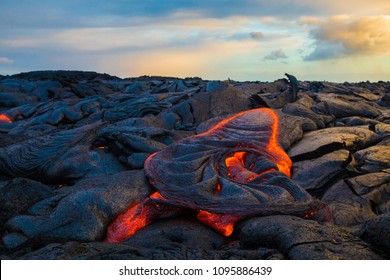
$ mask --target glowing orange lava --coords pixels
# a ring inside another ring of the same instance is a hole
[[[268,143],[266,149],[268,153],[272,155],[275,162],[280,172],[282,172],[291,178],[291,173],[292,161],[286,153],[278,143],[279,123],[279,119],[275,112],[271,109],[267,108],[253,109],[254,110],[259,110],[267,112],[267,114],[271,119],[272,126],[271,127],[271,135]],[[225,125],[232,120],[243,115],[249,111],[245,111],[223,120],[208,131],[196,136],[201,136],[212,133]],[[237,152],[232,156],[244,164],[241,159],[245,156],[245,152]],[[227,161],[231,160],[228,157],[226,160]]]
[[[245,164],[244,159],[247,154],[247,152],[236,152],[231,156],[226,158],[225,161],[226,166],[228,170],[228,177],[234,180],[239,182],[246,183],[252,180],[258,176],[259,175],[245,168]]]
[[[172,209],[168,207],[161,207],[152,201],[153,199],[166,200],[159,192],[155,192],[149,197],[140,202],[129,209],[124,213],[118,216],[110,226],[109,226],[106,237],[105,242],[120,242],[127,238],[131,237],[133,235],[138,231],[149,224],[153,222],[159,218],[172,213]]]
[[[286,153],[281,147],[278,143],[277,138],[278,138],[279,126],[279,121],[277,116],[272,110],[268,109],[266,110],[269,110],[270,115],[273,120],[272,129],[272,133],[267,146],[266,150],[271,154],[272,154],[276,162],[276,164],[279,170],[280,171],[284,173],[289,177],[291,177],[291,172],[292,162],[288,155]]]
[[[108,242],[119,242],[131,236],[139,230],[149,224],[161,217],[167,217],[170,213],[174,213],[178,208],[164,205],[161,200],[167,200],[158,192],[156,192],[148,198],[133,206],[124,213],[117,217],[109,227],[105,241]],[[269,126],[265,126],[265,131],[271,133],[265,147],[267,157],[275,163],[279,171],[290,177],[290,170],[292,166],[291,160],[278,143],[278,131],[279,127],[277,115],[271,109],[265,108],[252,110],[261,110],[266,113],[268,123]],[[248,169],[246,159],[248,155],[248,151],[237,151],[225,159],[225,163],[227,170],[227,176],[232,180],[243,183],[247,183],[261,175],[267,172],[275,171],[275,167],[255,174],[252,170],[255,164],[251,162]],[[228,236],[233,233],[234,225],[245,217],[223,214],[215,214],[202,209],[193,209],[198,211],[197,217],[199,221],[211,227],[224,236]],[[193,137],[200,137],[206,135],[218,135],[219,129],[223,130],[225,125],[230,121],[249,112],[246,111],[224,120],[208,131]],[[224,190],[219,182],[215,189],[216,195]],[[145,165],[146,167],[156,154],[155,152],[146,160]],[[151,184],[155,184],[155,179],[158,178],[158,174],[151,179]],[[219,173],[219,167],[215,166],[218,173]],[[160,204],[154,200],[160,200]],[[264,146],[259,148],[264,150]]]
[[[315,211],[310,211],[310,212],[305,214],[304,217],[304,218],[308,219],[314,216],[315,215]]]
[[[3,123],[12,123],[12,121],[8,116],[4,114],[0,114],[0,124]]]
[[[214,214],[207,211],[201,210],[200,210],[197,216],[198,220],[214,229],[221,234],[225,236],[230,236],[233,232],[234,226],[238,221],[242,219],[242,217],[229,215],[219,214]]]

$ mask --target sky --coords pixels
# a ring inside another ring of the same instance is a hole
[[[135,0],[0,0],[0,74],[4,75],[37,70],[85,70],[111,74],[124,78],[145,75],[155,75],[175,77],[199,77],[210,80],[271,81],[282,78],[285,72],[295,75],[299,80],[312,80],[342,82],[390,80],[390,0],[230,0]]]

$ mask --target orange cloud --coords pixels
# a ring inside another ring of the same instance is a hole
[[[317,17],[313,17],[307,16],[305,17],[301,17],[298,21],[299,23],[304,24],[309,24],[309,25],[313,24],[317,24],[321,23],[321,19]]]
[[[315,50],[305,59],[311,60],[332,58],[346,56],[377,55],[385,55],[390,54],[390,17],[386,16],[371,16],[356,18],[349,16],[344,15],[332,17],[326,20],[318,21],[311,19],[300,21],[307,24],[312,24],[316,27],[312,30],[311,34],[315,41]]]
[[[343,0],[339,1],[319,0],[314,1],[312,0],[295,0],[296,3],[311,7],[315,7],[317,11],[318,10],[322,12],[322,14],[336,14],[347,13],[353,15],[361,16],[366,15],[384,15],[390,13],[390,5],[389,0]]]

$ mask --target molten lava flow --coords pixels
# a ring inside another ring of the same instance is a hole
[[[266,147],[267,152],[272,155],[273,158],[278,169],[289,177],[291,177],[291,171],[292,163],[289,157],[278,143],[279,122],[278,117],[271,109],[265,108],[256,110],[262,110],[267,111],[272,120],[271,135],[268,143]],[[245,168],[245,164],[244,159],[247,154],[246,152],[236,152],[230,157],[226,158],[225,162],[229,172],[228,176],[232,179],[242,182],[248,182],[256,177],[260,175],[250,171]],[[223,121],[214,127],[211,131],[225,124],[232,119],[242,114],[241,112],[235,116]]]
[[[226,166],[229,167],[229,165],[233,165],[237,163],[241,163],[239,164],[244,165],[244,157],[248,154],[245,152],[235,152],[233,155],[233,156],[226,158],[225,163],[226,161]]]
[[[290,177],[291,173],[292,162],[285,152],[279,145],[277,141],[279,125],[277,116],[271,109],[264,108],[269,114],[272,119],[271,136],[267,145],[266,149],[274,158],[279,171]],[[274,171],[273,167],[270,169],[258,174],[249,170],[245,167],[245,159],[248,153],[243,151],[241,152],[236,152],[224,160],[228,171],[228,177],[233,180],[243,183],[247,183],[264,173]],[[197,217],[203,223],[213,228],[218,232],[227,237],[233,233],[234,225],[240,220],[244,217],[219,214],[214,214],[204,210],[200,210]],[[223,121],[206,133],[209,133],[224,125],[232,119],[242,114],[242,112],[232,117]],[[221,192],[221,186],[219,183],[215,192]],[[252,163],[249,169],[253,168],[255,164]]]
[[[233,232],[234,226],[238,221],[242,219],[242,217],[229,215],[219,214],[214,214],[207,211],[201,210],[200,210],[197,216],[198,220],[214,229],[219,233],[225,236],[230,236]]]
[[[0,114],[0,124],[3,123],[12,123],[12,121],[8,116],[4,114]]]
[[[277,116],[272,110],[268,109],[263,109],[269,111],[270,115],[273,120],[272,129],[272,133],[267,146],[266,149],[274,158],[276,162],[275,162],[279,170],[280,171],[284,173],[289,177],[291,177],[291,173],[290,171],[292,166],[292,162],[288,155],[285,152],[280,146],[277,141],[279,128],[279,121]]]
[[[155,205],[147,205],[151,198],[163,198],[157,191],[154,194],[135,205],[119,216],[115,220],[108,228],[107,235],[105,241],[108,242],[119,242],[131,236],[154,220],[153,217],[156,215],[155,210]]]
[[[228,171],[228,177],[233,180],[244,183],[246,183],[252,180],[258,176],[259,175],[245,168],[245,164],[244,159],[247,154],[247,152],[236,152],[231,156],[226,158],[225,161],[226,166]]]
[[[198,214],[197,216],[198,220],[214,229],[221,234],[225,236],[229,236],[233,233],[234,225],[244,217],[227,215],[221,214],[214,214],[204,210],[199,210]],[[234,180],[245,183],[248,182],[258,176],[256,173],[250,171],[245,168],[245,163],[244,159],[248,152],[236,152],[231,156],[226,158],[225,163],[228,170],[228,177]],[[221,192],[221,186],[219,183],[215,192]]]
[[[181,178],[179,185],[173,184],[171,186],[169,180],[164,181],[159,177],[163,177],[165,170],[161,167],[162,163],[156,159],[157,156],[163,158],[167,150],[165,150],[152,154],[145,162],[145,171],[150,180],[153,185],[164,193],[173,193],[162,191],[166,188],[177,186],[178,189],[175,198],[170,201],[170,197],[164,198],[158,191],[148,198],[133,206],[124,213],[117,217],[109,227],[105,241],[110,242],[119,242],[131,236],[139,230],[159,218],[171,216],[173,212],[176,213],[182,208],[175,208],[167,204],[173,205],[181,197],[177,194],[181,191],[185,192],[185,187]],[[290,177],[290,170],[292,166],[292,161],[277,142],[279,125],[277,116],[271,109],[263,108],[240,113],[221,122],[208,131],[188,139],[188,140],[205,138],[213,141],[221,139],[229,126],[229,121],[233,122],[233,129],[240,126],[240,122],[234,123],[237,118],[244,117],[243,122],[250,120],[245,115],[254,117],[256,126],[258,120],[259,128],[265,131],[259,131],[259,137],[252,143],[259,143],[258,149],[258,153],[274,163],[279,171]],[[265,173],[275,171],[275,167],[268,170],[263,170],[259,173],[253,172],[254,162],[248,163],[247,160],[250,149],[246,148],[243,144],[238,143],[236,147],[236,152],[226,157],[225,162],[228,177],[232,180],[245,184]],[[230,236],[233,232],[234,226],[237,222],[246,217],[237,215],[217,214],[209,212],[199,204],[195,204],[192,209],[198,211],[197,217],[199,221],[211,227],[224,236]],[[223,197],[223,185],[218,181],[214,194]],[[243,134],[244,138],[248,135],[256,137],[256,129],[249,129],[247,134]],[[216,169],[217,173],[221,172],[217,164]],[[307,218],[315,214],[313,213],[308,213]],[[172,158],[172,150],[168,150],[170,155]],[[237,148],[242,148],[242,151],[237,151]],[[173,149],[174,144],[168,148]],[[254,138],[246,139],[248,141]],[[257,149],[252,146],[251,149]],[[163,200],[167,201],[165,204]]]
[[[251,170],[254,166],[253,162],[249,168],[250,170],[246,169],[245,164],[245,157],[247,154],[247,152],[236,152],[231,156],[226,158],[225,161],[226,166],[228,170],[228,177],[233,180],[243,183],[247,183],[251,181],[259,176],[268,172],[275,171],[275,169],[273,168],[264,171],[260,173],[256,173],[251,171]]]
[[[153,199],[162,200],[166,200],[159,192],[155,192],[149,197],[140,202],[129,209],[124,213],[118,216],[110,225],[108,229],[106,237],[104,241],[107,242],[120,242],[132,236],[138,231],[149,224],[153,222],[159,218],[167,217],[172,215],[176,213],[178,209],[167,206],[161,206],[154,202]]]

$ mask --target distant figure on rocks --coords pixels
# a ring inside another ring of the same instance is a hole
[[[297,100],[297,96],[299,89],[298,85],[298,81],[296,77],[287,73],[284,74],[288,77],[291,87],[291,98],[290,102],[293,102]]]

